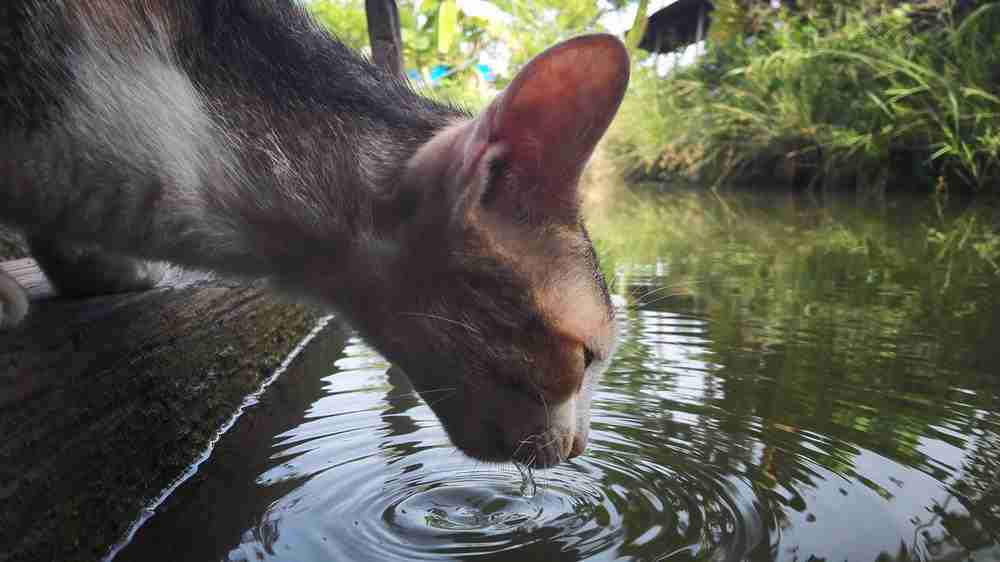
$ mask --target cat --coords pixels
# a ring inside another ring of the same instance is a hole
[[[417,94],[408,83],[381,70],[326,33],[293,0],[78,0],[74,2],[7,0],[0,10],[1,139],[0,153],[0,221],[24,232],[39,262],[61,292],[77,295],[139,289],[155,285],[158,270],[146,262],[161,261],[242,278],[266,279],[281,291],[317,302],[346,318],[372,346],[404,371],[440,419],[454,446],[472,458],[548,467],[581,453],[587,444],[592,386],[609,363],[616,342],[614,310],[581,214],[578,182],[583,168],[616,112],[629,80],[629,56],[621,41],[608,34],[583,35],[557,44],[531,60],[479,116]],[[12,279],[0,279],[1,323],[11,329],[24,317],[26,299]]]

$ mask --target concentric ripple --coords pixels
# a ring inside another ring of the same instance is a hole
[[[304,424],[278,436],[276,460],[288,458],[257,478],[259,483],[272,486],[283,481],[299,482],[296,488],[271,505],[256,527],[245,533],[240,545],[229,553],[229,560],[258,560],[280,555],[288,545],[288,559],[397,560],[460,558],[506,554],[517,559],[548,559],[559,553],[580,558],[648,553],[736,560],[761,541],[764,529],[746,482],[691,470],[691,466],[665,466],[649,462],[612,427],[617,399],[627,400],[611,389],[599,396],[595,408],[596,429],[590,456],[530,476],[510,466],[483,465],[456,454],[429,408],[416,397],[404,376],[389,367],[356,339],[337,363],[338,372],[326,378],[328,395],[313,405]],[[271,544],[260,539],[271,533],[281,535]],[[646,527],[632,522],[650,522]]]
[[[995,390],[973,378],[929,385],[906,374],[915,368],[953,376],[923,363],[919,355],[901,355],[898,382],[824,349],[829,340],[821,331],[759,325],[753,318],[741,324],[715,323],[700,311],[668,310],[660,304],[619,311],[619,352],[594,394],[590,445],[583,456],[529,476],[512,465],[481,464],[457,453],[425,401],[416,395],[406,378],[343,327],[334,326],[307,349],[299,369],[290,369],[218,444],[210,460],[148,522],[118,557],[127,561],[364,561],[474,559],[523,561],[578,560],[761,561],[842,560],[922,560],[993,559],[999,551],[996,473],[1000,468],[1000,416],[981,405],[996,399]],[[662,276],[631,272],[628,289],[645,295],[665,285]],[[829,360],[851,375],[841,380],[823,370]],[[746,334],[763,334],[770,347],[749,347]],[[428,401],[447,397],[449,389],[425,393]],[[803,367],[824,376],[801,377]]]
[[[239,479],[226,464],[225,450],[204,467],[205,477],[186,489],[176,506],[154,518],[121,555],[119,560],[162,560],[159,535],[187,525],[185,542],[170,551],[175,560],[405,560],[482,557],[515,560],[636,557],[737,559],[761,541],[765,528],[746,481],[648,461],[628,431],[642,427],[642,419],[622,415],[619,406],[631,399],[610,385],[595,398],[594,430],[588,455],[551,469],[527,473],[512,465],[482,464],[456,452],[430,409],[416,394],[405,378],[355,337],[350,339],[322,381],[321,396],[301,399],[301,418],[275,426],[270,443],[257,433],[250,442],[229,445],[241,451],[240,461],[250,467]],[[256,506],[234,515],[207,504],[223,497],[257,496]],[[225,517],[248,523],[228,525],[230,534],[203,532],[194,521]],[[262,402],[276,411],[289,406],[269,394]],[[284,383],[273,388],[273,395],[296,395]],[[266,415],[255,423],[267,426]]]

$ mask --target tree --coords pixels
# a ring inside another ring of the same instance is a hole
[[[369,52],[369,46],[368,29],[364,4],[362,0],[315,0],[305,5],[314,18],[347,45],[360,52]]]

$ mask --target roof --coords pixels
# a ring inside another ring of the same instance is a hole
[[[665,53],[678,50],[698,41],[697,35],[699,14],[707,14],[714,8],[710,0],[677,0],[658,10],[649,16],[646,29],[638,47],[648,51]],[[702,34],[707,34],[711,19],[706,17]]]

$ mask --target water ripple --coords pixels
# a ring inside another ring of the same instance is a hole
[[[855,336],[866,324],[851,316],[839,319],[851,340],[864,341],[898,370],[874,370],[842,351],[830,351],[827,326],[766,325],[753,320],[721,324],[690,310],[676,314],[659,302],[655,310],[621,310],[619,352],[594,395],[590,446],[584,456],[535,474],[532,482],[510,465],[483,464],[463,457],[450,444],[440,424],[406,379],[355,337],[338,354],[276,389],[274,411],[297,411],[299,416],[252,430],[230,447],[236,460],[211,459],[204,478],[151,523],[122,554],[122,560],[208,560],[255,561],[488,559],[493,560],[622,560],[711,561],[944,559],[961,550],[945,540],[950,525],[968,525],[966,541],[978,549],[991,549],[989,518],[1000,519],[995,482],[1000,425],[990,395],[964,381],[937,381],[948,373],[920,363],[920,353],[898,351],[887,339]],[[180,533],[186,538],[166,553],[157,548]]]

